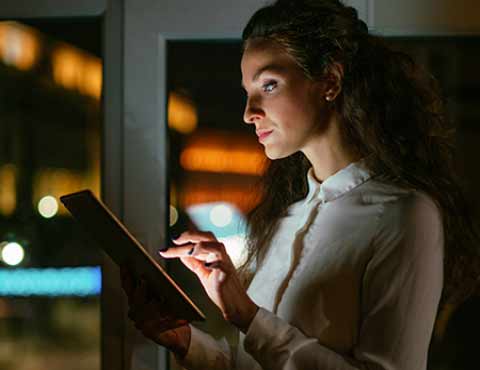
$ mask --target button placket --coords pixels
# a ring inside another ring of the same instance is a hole
[[[292,249],[293,257],[291,261],[291,265],[289,272],[280,286],[282,291],[277,292],[277,296],[273,312],[277,312],[287,288],[297,275],[306,249],[304,245],[304,240],[309,228],[313,222],[319,211],[320,206],[325,203],[323,199],[319,199],[313,203],[308,212],[305,212],[307,217],[302,217],[303,221],[298,224],[303,226],[296,231]]]
[[[292,280],[299,270],[298,268],[301,264],[301,262],[306,252],[310,247],[307,245],[303,245],[305,243],[305,238],[314,220],[317,216],[321,208],[325,202],[323,199],[320,199],[314,203],[311,209],[308,213],[308,217],[307,222],[303,225],[302,229],[297,231],[297,232],[302,238],[301,242],[303,246],[302,247],[298,257],[298,260],[291,278]]]

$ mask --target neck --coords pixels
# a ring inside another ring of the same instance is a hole
[[[327,130],[323,132],[321,136],[312,139],[302,151],[313,166],[313,174],[318,181],[322,182],[335,173],[349,165],[350,163],[358,161],[361,157],[350,152],[341,142],[337,124],[331,124]]]

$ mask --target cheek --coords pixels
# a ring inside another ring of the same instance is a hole
[[[315,125],[318,117],[318,113],[311,104],[307,104],[298,100],[296,104],[286,105],[283,108],[283,127],[288,130],[292,136],[296,136],[297,134],[301,134],[302,130],[308,129]]]
[[[303,101],[297,97],[291,96],[287,96],[286,98],[280,99],[276,103],[277,108],[275,111],[275,115],[274,119],[276,118],[279,123],[280,121],[283,128],[289,129],[293,129],[298,126],[298,122],[304,122],[310,115],[311,108]]]

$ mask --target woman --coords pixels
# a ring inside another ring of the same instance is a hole
[[[243,32],[244,50],[241,63],[242,83],[247,94],[244,121],[253,126],[272,163],[264,175],[262,200],[249,215],[249,259],[240,271],[236,271],[222,244],[211,233],[185,232],[174,243],[178,245],[160,254],[166,258],[179,258],[200,280],[208,295],[221,311],[224,317],[240,330],[239,346],[235,349],[163,311],[160,305],[146,301],[146,286],[135,288],[125,271],[122,276],[131,307],[129,315],[146,336],[174,352],[178,361],[188,369],[426,369],[428,348],[440,301],[451,298],[450,278],[461,264],[459,256],[465,256],[476,235],[457,181],[453,176],[452,135],[433,79],[423,74],[406,55],[389,50],[380,38],[370,35],[364,22],[358,19],[356,11],[337,0],[278,1],[255,12]],[[473,279],[455,299],[467,295],[477,275]]]

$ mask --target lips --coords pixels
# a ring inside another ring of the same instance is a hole
[[[259,141],[261,141],[270,135],[273,131],[274,130],[257,130],[256,133],[259,139]]]

